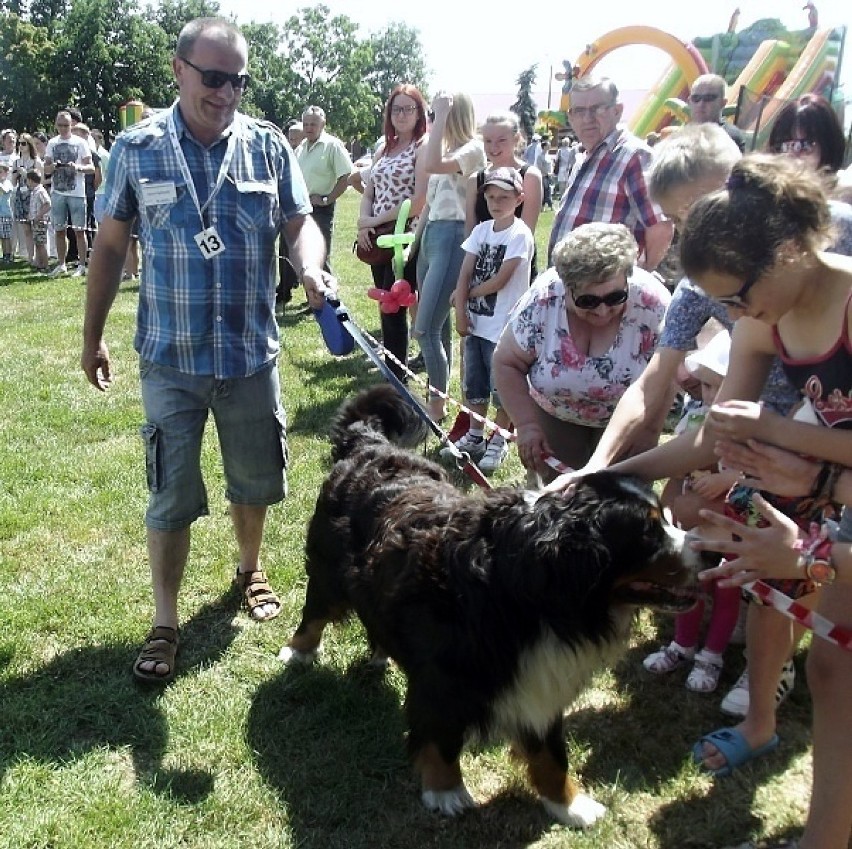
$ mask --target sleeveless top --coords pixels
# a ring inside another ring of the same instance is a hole
[[[419,142],[412,141],[407,147],[391,156],[382,155],[372,167],[369,178],[374,190],[372,214],[375,216],[393,209],[406,199],[414,196],[415,182],[415,159]]]
[[[778,351],[784,372],[790,381],[810,404],[820,422],[826,426],[852,429],[852,342],[848,329],[848,319],[845,318],[842,332],[830,350],[820,357],[800,359],[791,358],[786,352],[776,326],[772,327],[773,341]],[[850,291],[845,312],[846,317],[852,296]]]

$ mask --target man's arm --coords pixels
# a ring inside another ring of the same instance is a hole
[[[628,387],[619,401],[595,451],[585,467],[586,472],[607,467],[617,459],[639,453],[654,447],[657,443],[675,394],[677,369],[684,359],[687,352],[661,346],[652,356],[646,368],[636,381]]]
[[[91,254],[87,278],[81,366],[91,384],[102,392],[111,384],[112,376],[108,349],[103,340],[103,333],[107,318],[119,286],[130,239],[132,221],[119,221],[106,215],[99,227],[97,238]]]
[[[323,307],[326,291],[336,292],[336,281],[331,275],[322,271],[326,253],[324,237],[316,224],[310,216],[297,215],[283,223],[282,232],[288,246],[288,252],[293,268],[305,290],[309,305],[316,310]]]
[[[665,256],[673,236],[673,224],[669,221],[662,221],[645,229],[645,254],[644,261],[639,264],[649,271],[655,270]]]

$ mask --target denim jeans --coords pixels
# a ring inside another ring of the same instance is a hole
[[[428,221],[423,234],[417,269],[418,275],[419,300],[414,331],[414,335],[421,349],[430,385],[443,392],[447,390],[452,360],[452,349],[449,299],[456,285],[464,256],[461,246],[464,230],[464,222],[453,220]]]

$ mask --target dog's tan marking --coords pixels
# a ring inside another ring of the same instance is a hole
[[[529,779],[533,787],[538,791],[539,795],[554,802],[566,805],[570,805],[579,792],[579,789],[573,780],[568,776],[546,748],[542,748],[539,752],[532,754],[528,752],[519,753],[526,762]]]
[[[299,630],[295,633],[288,644],[290,648],[303,653],[308,654],[315,651],[320,643],[325,626],[332,620],[329,619],[315,619],[300,626]]]
[[[427,791],[449,791],[462,784],[462,776],[459,762],[448,763],[443,759],[435,745],[430,743],[423,747],[417,755],[414,761],[414,765],[421,777],[422,790]]]

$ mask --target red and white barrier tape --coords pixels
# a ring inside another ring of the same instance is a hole
[[[848,651],[852,651],[852,629],[838,626],[818,613],[808,609],[788,596],[761,580],[743,584],[743,588],[763,602],[832,644]]]

